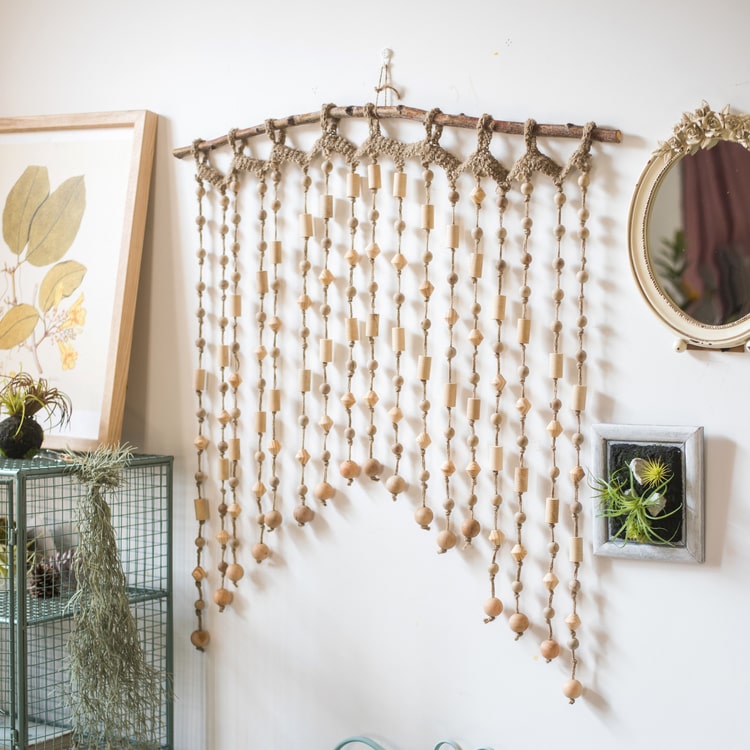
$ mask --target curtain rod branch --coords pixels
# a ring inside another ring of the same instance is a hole
[[[428,112],[415,108],[402,105],[377,107],[376,111],[378,119],[404,119],[424,122]],[[583,135],[583,126],[570,124],[558,125],[537,123],[534,132],[537,136],[548,137],[579,138]],[[475,129],[480,119],[461,114],[453,115],[438,113],[433,120],[437,125]],[[271,121],[273,127],[278,129],[319,122],[321,118],[321,111],[295,115]],[[362,106],[334,107],[329,110],[329,115],[335,119],[367,117],[367,109]],[[591,138],[596,141],[611,143],[620,143],[622,138],[621,131],[617,129],[594,127]],[[494,132],[519,135],[524,135],[525,123],[499,120],[494,120],[492,126]],[[209,140],[202,140],[197,145],[198,151],[205,152],[219,148],[229,143],[228,134]],[[235,138],[241,140],[267,133],[266,123],[235,131]],[[172,153],[176,158],[181,159],[193,153],[193,146],[175,148]]]

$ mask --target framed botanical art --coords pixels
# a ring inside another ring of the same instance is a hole
[[[692,426],[644,426],[600,424],[594,426],[593,478],[594,548],[595,554],[607,556],[670,560],[677,562],[703,562],[705,557],[703,454],[703,428]]]
[[[132,338],[134,314],[156,136],[157,116],[147,110],[0,119],[0,195],[3,241],[0,245],[0,376],[24,372],[43,379],[68,395],[73,406],[69,424],[46,428],[45,448],[87,450],[120,440]]]

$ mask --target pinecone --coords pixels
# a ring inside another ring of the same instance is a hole
[[[53,566],[46,562],[43,562],[36,565],[30,573],[28,586],[29,594],[33,597],[43,599],[56,597],[60,595],[61,583],[61,578],[60,574]]]

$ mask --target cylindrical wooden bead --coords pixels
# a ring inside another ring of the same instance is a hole
[[[497,295],[495,298],[493,308],[493,319],[497,321],[504,321],[506,312],[506,299],[505,295]]]
[[[392,327],[392,349],[396,352],[400,352],[405,350],[405,329],[402,327]]]
[[[471,257],[470,271],[469,275],[473,278],[480,278],[482,275],[484,254],[480,253],[474,253]]]
[[[517,333],[518,344],[525,344],[529,343],[530,337],[531,320],[527,318],[521,318],[518,320]]]
[[[359,320],[356,318],[345,318],[345,325],[346,339],[349,341],[359,341]]]
[[[446,242],[448,247],[454,249],[458,248],[460,240],[460,225],[456,224],[449,224],[446,228]]]
[[[230,461],[225,457],[220,457],[218,464],[218,479],[221,481],[225,481],[229,479],[230,475]]]
[[[320,361],[326,363],[330,363],[333,359],[333,339],[321,339],[319,343],[320,355]]]
[[[203,367],[195,370],[195,391],[201,392],[205,390],[206,386],[206,371]]]
[[[228,296],[227,301],[228,302],[227,311],[229,317],[236,318],[240,317],[242,313],[242,297],[238,294],[233,294]]]
[[[549,358],[549,377],[555,379],[559,379],[563,377],[563,357],[562,353],[550,353]]]
[[[372,163],[367,165],[368,181],[368,186],[370,190],[375,190],[380,189],[382,185],[381,176],[381,166],[377,163]]]
[[[457,383],[446,383],[444,391],[444,403],[446,407],[451,408],[456,407],[457,393]]]
[[[421,229],[430,230],[434,228],[434,204],[422,204],[421,209]]]
[[[489,457],[489,465],[490,471],[497,472],[502,471],[503,467],[503,446],[492,445],[494,446],[490,446]]]
[[[407,190],[407,177],[406,172],[398,171],[393,174],[393,181],[392,192],[394,197],[399,198],[405,198]]]
[[[209,504],[207,498],[199,497],[194,500],[195,517],[197,521],[207,521],[209,518]]]
[[[373,338],[379,336],[379,314],[375,313],[368,315],[365,325],[365,335],[369,338]]]
[[[256,289],[258,294],[266,294],[269,288],[268,285],[268,274],[266,270],[259,270],[256,274]]]
[[[418,379],[422,381],[429,380],[431,369],[431,356],[420,355],[418,359],[417,374]]]
[[[227,457],[232,461],[236,461],[240,460],[241,456],[240,447],[240,439],[235,437],[228,439],[228,446]]]
[[[268,407],[271,412],[275,413],[280,411],[281,401],[281,389],[269,389],[268,394]]]
[[[347,197],[351,199],[356,198],[360,195],[360,175],[350,171],[347,175],[346,185]]]
[[[300,369],[299,374],[299,390],[304,393],[305,392],[309,392],[311,389],[312,373],[310,369]]]
[[[300,236],[307,239],[313,235],[313,218],[311,213],[301,213],[299,216],[299,228]]]
[[[467,418],[470,420],[477,420],[480,418],[481,408],[481,400],[478,398],[472,397],[467,398]]]
[[[517,467],[515,470],[515,488],[516,492],[526,492],[528,489],[528,480],[529,472],[528,467]]]
[[[333,217],[334,213],[334,202],[333,195],[327,194],[320,195],[319,206],[319,210],[320,216],[324,219],[329,219]]]
[[[559,499],[555,497],[548,497],[546,500],[546,512],[545,519],[547,524],[557,524],[559,519]]]
[[[229,365],[230,354],[229,345],[225,344],[219,347],[219,365],[222,369]]]
[[[265,411],[260,411],[255,413],[255,433],[265,433],[267,420]]]
[[[576,536],[570,538],[569,553],[569,561],[575,563],[579,563],[583,561],[583,537]]]
[[[585,405],[587,392],[587,387],[583,385],[573,385],[572,400],[572,409],[575,411],[582,411],[585,409]]]
[[[274,264],[280,264],[282,261],[282,242],[279,240],[274,240],[270,242],[270,250],[271,262]]]

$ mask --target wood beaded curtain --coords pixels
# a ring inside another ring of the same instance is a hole
[[[480,615],[488,624],[507,612],[511,634],[520,639],[539,613],[546,633],[539,650],[548,662],[568,649],[570,674],[562,690],[572,703],[583,691],[577,675],[579,570],[583,559],[581,512],[583,417],[586,400],[585,350],[589,184],[592,140],[618,141],[617,132],[598,128],[513,123],[368,104],[363,108],[324,106],[316,116],[295,116],[174,151],[179,158],[192,156],[195,165],[197,278],[195,490],[195,648],[209,645],[208,609],[229,607],[242,590],[247,566],[267,560],[283,523],[314,524],[315,515],[363,482],[373,500],[380,496],[410,509],[416,527],[433,534],[437,553],[480,547],[488,558],[489,587]],[[557,586],[562,577],[568,580],[567,616],[556,625]],[[387,136],[383,123],[389,117],[422,122],[422,137],[411,137],[415,123],[399,122]],[[547,541],[533,549],[528,540],[531,525],[547,528]],[[527,595],[541,589],[546,606],[537,614]],[[532,557],[545,571],[538,581],[527,580]],[[567,535],[567,568],[558,558],[561,535]],[[549,155],[538,146],[539,136],[549,136]]]

